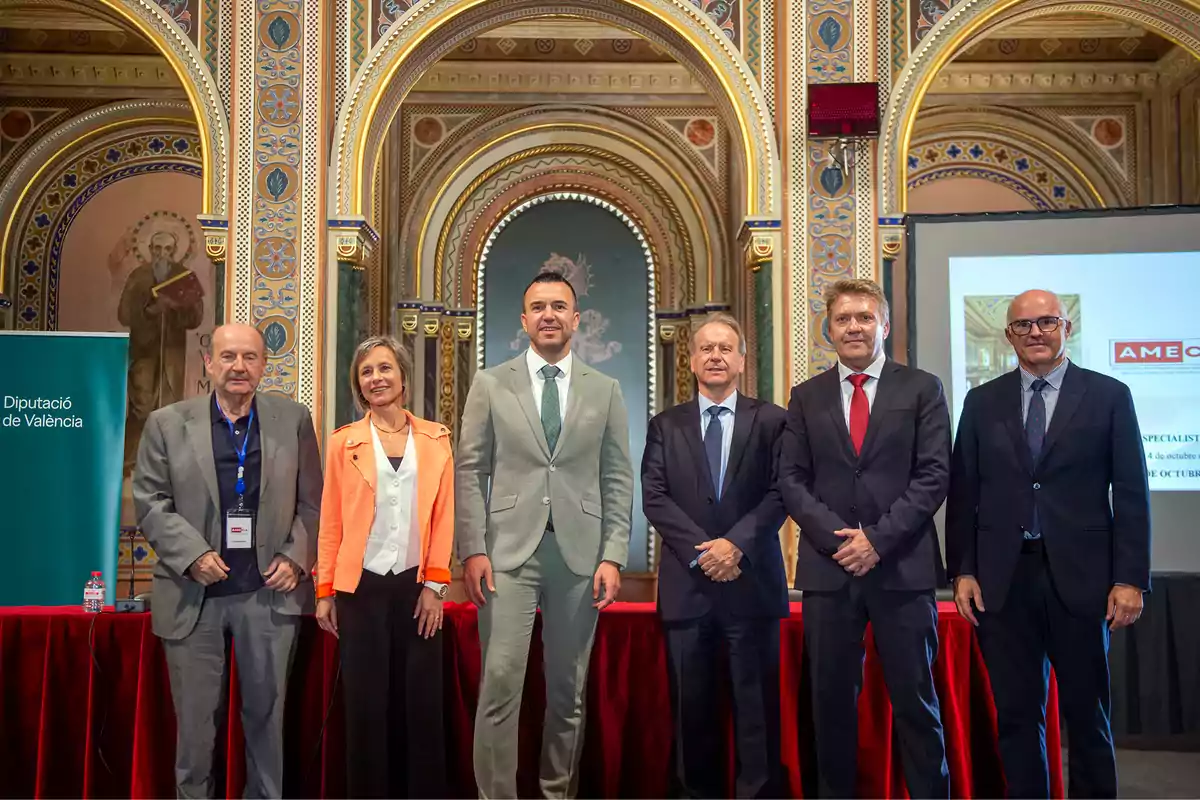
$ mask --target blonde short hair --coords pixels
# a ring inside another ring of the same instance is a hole
[[[888,324],[890,320],[890,310],[888,301],[881,287],[873,281],[862,279],[844,279],[836,282],[826,290],[824,296],[827,317],[831,317],[833,307],[840,297],[847,295],[858,295],[872,298],[877,302],[883,323]]]
[[[349,376],[353,397],[359,412],[365,412],[370,405],[362,393],[358,378],[358,374],[361,363],[371,351],[378,347],[383,347],[389,350],[394,357],[400,371],[403,384],[402,395],[402,402],[407,402],[413,366],[412,357],[408,351],[396,338],[386,335],[368,337],[356,347]]]
[[[725,312],[712,312],[702,319],[698,324],[693,327],[689,343],[689,352],[695,352],[695,340],[698,333],[701,329],[711,324],[722,324],[732,329],[738,337],[739,353],[744,356],[746,352],[746,343],[741,326],[735,317]]]

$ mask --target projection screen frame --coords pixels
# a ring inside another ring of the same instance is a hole
[[[1062,211],[1028,211],[906,215],[905,222],[904,296],[906,300],[905,319],[905,355],[909,366],[918,366],[918,353],[921,349],[919,318],[933,300],[919,301],[921,278],[929,279],[929,275],[919,276],[917,230],[920,225],[985,222],[1026,222],[1133,217],[1190,215],[1196,218],[1196,243],[1182,248],[1173,241],[1158,242],[1158,246],[1132,245],[1125,251],[1098,246],[1079,248],[1075,253],[1098,253],[1127,252],[1131,254],[1189,252],[1200,251],[1200,204],[1175,204],[1111,209],[1082,209]],[[1176,549],[1184,545],[1182,531],[1173,531],[1170,535],[1153,537],[1152,572],[1156,574],[1200,574],[1200,552],[1180,552]],[[1196,493],[1157,490],[1150,492],[1155,531],[1179,528],[1189,516],[1170,499]],[[978,250],[960,253],[937,253],[946,256],[947,286],[948,291],[950,260],[956,257],[1051,255],[1055,253],[1037,252],[1039,239],[1033,237],[1010,253],[1002,254],[986,250],[988,239],[985,235]],[[888,297],[894,284],[892,264],[885,264],[880,276]],[[948,370],[953,371],[947,340],[944,358],[939,359],[936,351],[928,361],[943,361]],[[944,380],[947,384],[947,399],[953,405],[952,381]],[[939,539],[942,535],[942,511],[938,512]],[[936,373],[939,366],[935,363],[926,368]],[[1061,252],[1072,252],[1069,242]],[[930,356],[928,340],[924,351]]]

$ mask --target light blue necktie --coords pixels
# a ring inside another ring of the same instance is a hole
[[[714,492],[718,502],[721,496],[721,471],[722,459],[723,427],[720,417],[722,413],[728,411],[724,406],[713,406],[707,409],[710,419],[704,434],[704,444]]]

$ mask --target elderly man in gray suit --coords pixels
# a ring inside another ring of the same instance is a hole
[[[150,414],[141,439],[133,480],[133,497],[140,526],[159,558],[153,577],[152,630],[163,640],[177,720],[176,787],[178,797],[213,797],[212,767],[218,720],[225,710],[226,636],[231,636],[236,647],[246,750],[246,797],[282,797],[283,757],[282,727],[286,682],[301,614],[312,607],[311,569],[314,565],[322,483],[320,458],[311,416],[305,407],[282,396],[256,393],[266,362],[261,332],[249,325],[224,325],[214,331],[205,362],[215,393],[169,405]]]
[[[542,273],[526,288],[522,323],[532,342],[528,352],[477,375],[465,403],[456,468],[456,539],[468,594],[478,607],[484,672],[475,724],[474,769],[481,798],[516,798],[518,716],[535,613],[542,610],[547,705],[543,733],[539,786],[546,797],[573,797],[584,723],[584,688],[598,611],[615,601],[628,551],[634,478],[628,450],[628,418],[619,383],[573,358],[569,342],[580,321],[574,288],[558,273]]]

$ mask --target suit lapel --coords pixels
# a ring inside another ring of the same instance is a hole
[[[1061,436],[1063,431],[1068,425],[1080,405],[1086,390],[1081,372],[1072,364],[1068,364],[1059,391],[1053,415],[1050,422],[1038,462],[1044,461],[1048,453]]]
[[[744,456],[758,408],[758,403],[743,395],[739,395],[737,401],[730,453],[722,484],[721,497],[725,497]]]
[[[1000,388],[1002,413],[1015,452],[1019,461],[1026,471],[1032,473],[1033,466],[1024,428],[1023,387],[1019,368],[1010,372]]]
[[[714,484],[700,432],[701,420],[698,401],[694,399],[680,406],[683,434],[691,455],[692,463],[700,465],[697,472],[703,482],[700,488],[703,495],[711,492]]]
[[[591,370],[574,356],[572,368],[574,373],[570,378],[570,383],[566,413],[562,422],[562,428],[556,446],[555,455],[563,451],[564,442],[578,423],[583,399],[587,394],[591,381]]]
[[[278,420],[274,403],[260,394],[256,399],[256,407],[259,420],[259,427],[261,462],[260,491],[260,506],[267,495],[267,490],[273,470],[271,468],[274,462],[280,438]]]
[[[510,372],[509,379],[509,387],[515,396],[544,454],[549,458],[551,455],[542,425],[539,410],[535,408],[532,387],[524,354],[509,361]]]
[[[220,510],[220,498],[213,453],[212,424],[211,411],[207,403],[197,405],[185,424],[186,430],[204,481],[208,488],[214,507]],[[209,395],[208,403],[214,402]]]
[[[832,428],[842,445],[846,455],[852,461],[857,460],[849,435],[843,403],[841,381],[836,364],[826,370],[827,389],[825,387],[827,410],[830,416]]]
[[[899,365],[889,359],[885,361],[879,377],[870,411],[867,431],[865,435],[861,452],[859,456],[860,460],[866,457],[881,434],[880,430],[883,426],[888,411],[895,404],[895,400],[899,393],[898,379]]]

